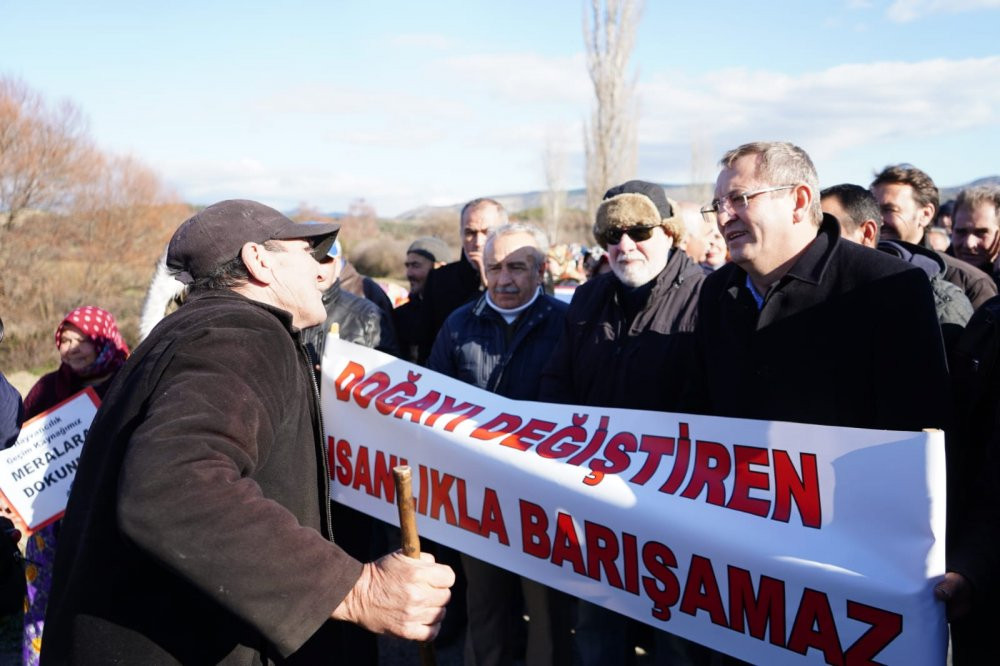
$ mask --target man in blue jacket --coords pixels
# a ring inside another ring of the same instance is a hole
[[[491,231],[483,250],[483,265],[487,284],[485,293],[472,303],[460,307],[447,318],[432,348],[428,368],[512,399],[537,400],[541,369],[560,338],[566,305],[542,292],[547,244],[542,231],[528,224],[508,224]],[[467,579],[467,611],[466,664],[488,665],[513,663],[512,617],[520,617],[520,609],[515,606],[520,587],[530,619],[525,663],[529,666],[568,663],[568,631],[562,632],[553,604],[558,595],[544,586],[463,554],[461,558]]]

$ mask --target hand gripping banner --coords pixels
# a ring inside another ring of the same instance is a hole
[[[947,635],[943,609],[931,591],[944,572],[944,433],[882,431],[508,400],[390,356],[330,337],[323,365],[322,400],[332,481],[331,498],[391,523],[396,521],[391,467],[405,462],[415,469],[414,490],[420,534],[473,556],[662,629],[756,664],[895,664],[944,663]]]

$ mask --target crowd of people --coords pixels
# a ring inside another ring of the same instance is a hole
[[[955,664],[990,663],[996,522],[998,393],[976,394],[975,410],[953,399],[973,394],[948,367],[973,346],[963,335],[975,312],[995,307],[1000,273],[1000,187],[970,187],[944,206],[929,175],[908,163],[886,167],[870,183],[821,186],[810,156],[794,144],[760,141],[726,152],[711,203],[673,202],[657,184],[635,179],[608,189],[593,219],[594,246],[552,247],[539,227],[516,220],[494,199],[474,199],[459,212],[459,256],[438,237],[414,239],[404,259],[410,295],[399,307],[346,260],[334,224],[296,224],[274,209],[243,199],[209,206],[179,226],[162,258],[144,310],[141,342],[131,355],[110,314],[92,305],[73,310],[55,329],[61,367],[40,380],[17,410],[4,398],[4,412],[28,419],[89,386],[104,400],[88,436],[64,519],[29,537],[24,663],[105,663],[377,663],[376,633],[418,640],[463,641],[467,665],[632,664],[637,639],[656,664],[740,664],[739,660],[665,632],[644,630],[614,612],[435,543],[419,561],[401,557],[386,526],[346,506],[328,502],[330,477],[315,373],[321,367],[327,331],[512,399],[896,430],[945,429],[948,440],[948,572],[934,592],[949,612]],[[553,289],[574,286],[571,298],[555,298]]]

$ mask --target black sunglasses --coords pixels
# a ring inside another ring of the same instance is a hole
[[[602,234],[601,239],[607,245],[617,245],[621,240],[624,235],[628,235],[630,239],[637,243],[648,240],[651,236],[653,232],[659,225],[654,225],[650,226],[634,226],[626,228],[613,227],[608,229]]]

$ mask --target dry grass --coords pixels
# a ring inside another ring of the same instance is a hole
[[[66,313],[79,306],[89,304],[103,308],[115,315],[126,342],[131,346],[137,341],[138,317],[146,288],[156,260],[176,226],[191,214],[191,207],[173,204],[133,211],[133,215],[122,215],[114,222],[87,228],[64,216],[50,216],[5,232],[0,247],[0,262],[4,267],[0,289],[0,313],[5,325],[5,338],[0,347],[0,367],[6,374],[26,370],[36,374],[53,369],[58,363],[53,337],[54,330]]]

